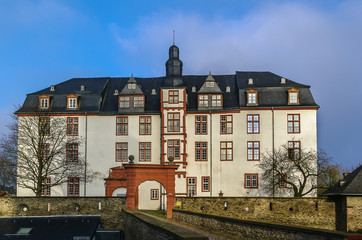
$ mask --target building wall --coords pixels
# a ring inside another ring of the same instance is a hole
[[[139,160],[139,142],[151,142],[151,161],[143,163],[159,164],[163,156],[167,159],[167,141],[171,139],[180,139],[180,160],[174,160],[180,164],[183,160],[183,154],[186,154],[187,167],[182,164],[176,172],[183,173],[175,176],[176,188],[176,195],[181,196],[187,195],[187,177],[196,177],[196,196],[217,196],[221,190],[225,196],[266,196],[260,186],[256,189],[245,189],[244,174],[249,173],[261,173],[257,166],[260,161],[247,161],[247,141],[260,141],[260,155],[273,149],[273,110],[243,110],[239,111],[208,113],[185,113],[183,109],[176,109],[182,107],[183,95],[180,89],[180,104],[163,110],[164,142],[161,145],[161,115],[141,115],[145,116],[151,116],[152,128],[151,135],[139,135],[139,115],[128,115],[128,136],[116,136],[116,116],[79,116],[79,138],[83,139],[84,143],[80,148],[80,155],[87,158],[89,169],[93,171],[93,180],[86,185],[86,196],[105,196],[104,178],[108,177],[110,167],[122,166],[123,162],[116,162],[116,142],[128,142],[128,155],[135,155],[135,163],[143,164]],[[275,149],[289,141],[301,141],[301,148],[317,150],[316,110],[280,110],[274,110],[274,143]],[[167,116],[168,112],[180,112],[180,133],[167,133]],[[220,141],[233,141],[233,161],[220,161]],[[287,114],[300,114],[300,124],[301,132],[297,134],[288,134],[287,127]],[[259,114],[260,122],[260,131],[256,134],[247,134],[247,114]],[[207,161],[195,161],[195,142],[207,142],[208,152]],[[195,135],[195,116],[207,115],[207,135]],[[231,115],[233,126],[232,134],[220,134],[220,119],[222,115]],[[62,187],[52,187],[52,196],[67,196],[67,187],[65,183]],[[210,177],[210,191],[202,191],[202,177]],[[18,187],[18,196],[32,196],[33,192]],[[84,197],[84,183],[80,184],[80,194]],[[286,192],[283,196],[291,196],[292,192]],[[168,95],[166,90],[163,94],[167,101]],[[184,126],[186,130],[186,135],[182,135]],[[165,156],[161,154],[163,144]],[[315,196],[314,192],[308,196]],[[186,143],[186,152],[183,151]],[[87,152],[85,155],[85,147],[87,147]],[[146,190],[148,196],[150,189]],[[187,141],[182,141],[185,136]],[[185,122],[182,120],[185,114]]]

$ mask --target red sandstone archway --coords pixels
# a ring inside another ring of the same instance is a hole
[[[135,211],[137,196],[137,189],[140,184],[145,181],[152,180],[156,181],[160,183],[165,187],[167,196],[167,218],[172,218],[172,210],[174,206],[175,202],[175,171],[178,167],[178,165],[162,165],[140,164],[124,164],[124,168],[117,167],[110,169],[109,177],[105,179],[106,181],[106,197],[112,196],[114,190],[119,187],[127,187],[126,202],[126,206],[131,209]]]

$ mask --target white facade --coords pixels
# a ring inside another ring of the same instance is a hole
[[[66,122],[68,117],[78,118],[79,137],[85,141],[79,148],[79,155],[85,158],[93,175],[93,182],[81,182],[79,188],[79,196],[105,196],[105,180],[109,175],[110,169],[128,164],[128,155],[134,155],[134,164],[168,164],[170,156],[174,157],[174,163],[180,165],[175,174],[176,196],[219,196],[220,192],[229,197],[252,196],[267,196],[259,183],[260,170],[257,166],[262,154],[292,142],[298,142],[301,149],[317,150],[317,118],[316,114],[318,107],[310,93],[309,86],[302,85],[268,72],[238,72],[234,75],[209,76],[182,76],[182,63],[178,58],[178,48],[173,45],[170,49],[170,58],[166,64],[166,77],[157,79],[120,78],[95,80],[87,79],[95,86],[92,95],[99,94],[89,101],[87,80],[78,79],[81,90],[57,94],[57,85],[50,90],[44,90],[27,98],[37,98],[48,101],[45,107],[51,109],[52,103],[59,101],[66,96],[73,99],[72,106],[65,106],[60,114]],[[139,208],[156,209],[165,204],[162,199],[165,192],[159,182],[147,181],[138,186],[139,200]],[[60,187],[52,187],[50,196],[67,196],[69,187],[65,184]],[[19,120],[31,112],[44,107],[34,106],[18,112]],[[288,117],[293,119],[291,124],[300,124],[297,132],[288,132]],[[17,196],[30,196],[33,192],[19,187]],[[113,196],[124,196],[127,189],[119,188],[114,191]],[[91,114],[81,108],[93,100],[89,106],[96,106]],[[75,109],[71,114],[67,114],[70,107]],[[254,80],[249,76],[256,76]]]

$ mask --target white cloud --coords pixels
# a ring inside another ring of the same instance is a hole
[[[358,125],[362,122],[362,113],[356,109],[360,109],[360,96],[362,96],[362,82],[359,78],[362,74],[362,33],[361,29],[362,19],[360,12],[362,8],[362,1],[345,1],[334,8],[326,10],[305,4],[290,4],[268,5],[240,17],[232,19],[209,16],[208,18],[198,15],[179,12],[168,14],[159,13],[140,19],[137,25],[134,35],[130,37],[117,35],[123,52],[127,53],[130,62],[137,62],[147,57],[148,76],[153,75],[158,76],[164,74],[164,65],[159,63],[165,62],[168,54],[166,48],[172,44],[172,30],[176,29],[176,43],[180,48],[180,56],[184,64],[184,74],[207,74],[210,69],[215,74],[233,74],[236,70],[247,71],[271,71],[299,82],[311,85],[317,103],[321,105],[319,126],[319,142],[321,146],[332,152],[339,161],[345,160],[343,145],[351,137],[360,143],[359,135],[346,131],[346,127],[339,124]],[[129,47],[128,43],[139,48]],[[352,156],[346,156],[351,160]]]

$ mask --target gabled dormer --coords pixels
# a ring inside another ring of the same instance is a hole
[[[297,88],[293,88],[288,90],[288,104],[291,105],[296,105],[300,104],[300,101],[299,96],[300,90],[296,89]]]
[[[144,111],[145,101],[145,95],[135,79],[132,74],[128,81],[119,94],[119,98],[118,105],[119,111],[139,112]]]
[[[38,108],[42,110],[48,110],[50,107],[50,96],[45,94],[41,94],[43,95],[38,96],[39,101]]]
[[[73,94],[69,94],[71,95],[67,95],[67,109],[78,109],[79,106],[78,101],[78,96]]]
[[[252,89],[250,89],[246,91],[247,105],[248,106],[257,106],[258,104],[258,90]]]
[[[215,80],[211,74],[211,72],[209,72],[209,74],[206,79],[204,84],[202,86],[198,92],[198,109],[222,109],[223,107],[223,95],[221,90]]]

